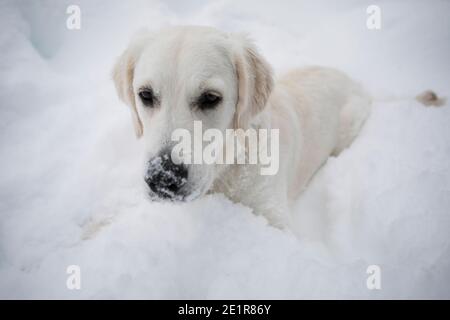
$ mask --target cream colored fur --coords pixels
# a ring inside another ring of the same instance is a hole
[[[120,98],[129,106],[137,137],[143,137],[145,144],[144,159],[149,159],[162,149],[171,146],[170,137],[172,131],[177,128],[192,130],[193,120],[202,120],[204,128],[216,128],[222,131],[228,128],[280,128],[280,170],[275,176],[262,176],[257,165],[211,165],[189,166],[189,186],[195,198],[211,192],[222,192],[234,201],[250,206],[255,213],[265,215],[274,226],[283,227],[290,223],[290,206],[306,187],[314,175],[332,154],[336,156],[353,142],[370,111],[370,99],[361,87],[341,72],[330,68],[314,67],[295,69],[274,81],[271,68],[252,43],[244,36],[223,33],[213,28],[199,27],[175,27],[156,32],[140,33],[131,43],[114,68],[113,77]],[[193,111],[189,103],[190,99],[205,87],[211,87],[223,94],[223,102],[216,110],[205,113]],[[151,86],[159,98],[159,105],[149,110],[139,100],[137,93],[141,86]]]

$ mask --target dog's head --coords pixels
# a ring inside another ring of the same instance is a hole
[[[224,133],[227,128],[247,128],[252,120],[265,106],[273,85],[271,69],[249,40],[243,36],[226,34],[208,27],[179,27],[164,30],[156,33],[142,32],[134,38],[129,46],[119,59],[113,70],[113,77],[119,97],[129,106],[136,134],[144,139],[145,153],[147,163],[144,176],[151,196],[155,198],[176,199],[191,199],[204,194],[209,190],[221,170],[220,165],[208,164],[187,164],[179,159],[173,159],[172,149],[176,143],[172,139],[173,130],[182,128],[193,133],[195,119],[201,121],[203,129],[215,128]]]

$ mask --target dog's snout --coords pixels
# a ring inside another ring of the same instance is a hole
[[[149,162],[145,180],[150,189],[160,198],[169,199],[174,199],[182,196],[181,191],[182,187],[186,184],[188,173],[187,168],[182,164],[175,164],[171,158],[170,153],[165,153],[153,158]]]

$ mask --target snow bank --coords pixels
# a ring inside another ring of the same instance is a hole
[[[0,9],[0,183],[0,298],[450,298],[450,148],[450,107],[425,108],[411,98],[429,88],[449,97],[450,21],[447,16],[450,2],[379,2],[382,12],[382,30],[370,32],[365,25],[367,4],[350,0],[340,4],[295,2],[220,1],[212,4],[200,0],[189,6],[177,1],[136,1],[132,7],[124,1],[93,2],[81,0],[82,28],[78,32],[65,29],[67,1],[6,1]],[[210,24],[225,30],[249,32],[277,71],[304,64],[322,64],[343,69],[365,84],[377,98],[372,115],[355,143],[338,157],[329,159],[297,204],[293,232],[284,232],[270,227],[262,217],[254,216],[249,208],[231,202],[221,195],[214,195],[183,205],[151,203],[143,195],[139,158],[140,142],[135,140],[128,112],[118,101],[109,77],[111,66],[133,32],[142,27],[157,28],[166,24]],[[82,290],[67,290],[67,265],[80,265],[82,276]],[[366,269],[369,265],[379,265],[382,272],[382,290],[368,290]],[[102,223],[96,230],[89,228],[96,223]]]

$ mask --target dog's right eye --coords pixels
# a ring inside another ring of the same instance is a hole
[[[204,92],[199,98],[197,102],[198,107],[202,110],[212,109],[218,105],[222,100],[222,98],[219,94],[212,92]]]
[[[154,98],[152,90],[147,89],[139,92],[139,96],[142,102],[145,106],[152,107],[154,102]]]

